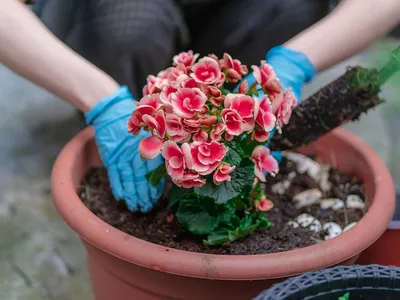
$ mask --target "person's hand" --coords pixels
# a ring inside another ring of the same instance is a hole
[[[149,133],[142,131],[136,136],[128,133],[127,122],[132,112],[136,107],[132,96],[127,87],[123,86],[116,92],[98,102],[90,111],[85,114],[87,124],[94,126],[95,134],[95,138],[101,158],[107,170],[110,183],[113,194],[116,199],[125,201],[129,210],[136,211],[146,212],[150,211],[157,202],[163,192],[164,184],[164,180],[156,187],[152,186],[145,177],[148,172],[158,167],[163,161],[161,155],[151,160],[142,161],[140,155],[137,150],[141,140],[149,135]]]
[[[284,89],[291,88],[300,104],[303,85],[313,79],[316,73],[316,69],[305,54],[282,46],[278,46],[271,49],[266,55],[266,62],[272,66],[280,82]],[[252,74],[250,74],[244,78],[248,81],[249,86],[256,81]]]
[[[290,88],[296,96],[298,103],[300,103],[302,90],[304,84],[312,80],[316,72],[315,68],[305,54],[282,46],[278,46],[271,49],[266,56],[266,62],[272,66],[281,84],[284,89]],[[250,86],[256,81],[252,73],[251,73],[244,78]],[[282,158],[281,152],[277,151],[272,151],[271,154],[280,162]],[[275,132],[275,128],[274,128],[267,143],[267,145]],[[259,96],[263,96],[263,92],[259,91]]]

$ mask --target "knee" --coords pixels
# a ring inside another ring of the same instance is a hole
[[[174,0],[106,0],[97,5],[95,20],[95,24],[97,35],[100,45],[117,50],[127,49],[128,51],[165,47],[172,46],[177,38],[185,38],[185,31],[183,17]]]

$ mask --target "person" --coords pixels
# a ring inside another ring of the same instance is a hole
[[[140,89],[147,75],[157,73],[171,62],[172,57],[179,48],[186,46],[204,55],[211,53],[221,54],[225,51],[240,59],[246,64],[253,64],[265,58],[274,68],[284,88],[290,87],[300,100],[303,85],[312,80],[316,73],[322,71],[356,53],[393,28],[400,20],[400,0],[342,0],[333,11],[324,17],[317,13],[325,7],[320,0],[254,1],[240,1],[208,0],[206,6],[192,5],[188,13],[191,17],[185,20],[177,1],[169,0],[124,1],[120,0],[85,1],[80,13],[72,5],[73,1],[62,1],[71,3],[70,11],[59,9],[67,16],[75,12],[82,18],[78,21],[83,25],[93,23],[91,31],[79,30],[81,43],[71,45],[81,56],[63,43],[55,35],[67,41],[71,26],[70,21],[60,20],[62,26],[54,34],[27,8],[17,0],[2,0],[0,8],[0,61],[17,73],[48,90],[85,113],[86,123],[94,127],[95,137],[102,160],[107,169],[112,190],[116,199],[125,201],[131,211],[148,212],[157,202],[163,190],[163,184],[153,188],[144,176],[163,162],[161,156],[143,163],[137,151],[138,143],[147,134],[143,131],[138,136],[128,135],[125,123],[135,108],[133,98],[140,98]],[[39,0],[42,19],[46,24],[44,11],[47,5]],[[95,38],[98,43],[91,44],[94,49],[85,48]],[[196,36],[195,40],[188,44],[189,35]],[[191,34],[185,24],[192,24]],[[89,4],[98,3],[91,11]],[[199,7],[205,7],[205,12],[197,11]],[[60,2],[52,0],[53,5]],[[255,80],[249,76],[246,80]]]

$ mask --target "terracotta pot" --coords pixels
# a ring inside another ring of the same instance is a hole
[[[52,193],[55,205],[60,214],[73,230],[79,234],[87,250],[89,266],[95,296],[97,300],[121,300],[188,299],[192,300],[201,299],[250,299],[275,282],[297,274],[339,264],[352,264],[360,252],[372,244],[385,231],[394,211],[395,195],[391,176],[384,164],[371,148],[354,136],[343,129],[339,129],[324,137],[301,151],[316,154],[319,158],[346,173],[356,175],[364,181],[370,207],[368,212],[360,222],[350,230],[331,240],[305,248],[275,254],[240,256],[213,255],[188,252],[165,247],[150,243],[125,234],[102,221],[88,210],[83,204],[75,191],[89,168],[100,164],[91,128],[87,128],[70,141],[62,151],[55,163],[51,179]]]
[[[372,264],[376,264],[388,266],[396,266],[400,267],[400,257],[399,253],[400,245],[400,187],[396,187],[396,210],[392,220],[389,224],[387,229],[379,239],[364,251],[361,254],[357,262],[358,264],[367,265]]]

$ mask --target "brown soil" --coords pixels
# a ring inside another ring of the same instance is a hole
[[[284,159],[281,165],[279,174],[274,178],[270,177],[265,189],[268,198],[274,201],[275,207],[270,211],[266,213],[267,218],[274,224],[268,230],[256,231],[244,240],[216,247],[207,247],[202,244],[202,239],[188,232],[179,224],[171,211],[166,207],[167,203],[166,199],[161,199],[160,204],[149,214],[141,214],[129,212],[123,202],[115,200],[112,195],[105,170],[100,168],[90,170],[85,179],[79,193],[84,204],[97,216],[112,226],[131,235],[150,242],[173,248],[189,251],[218,254],[245,255],[262,254],[286,251],[304,247],[323,241],[323,232],[317,234],[306,228],[293,228],[285,223],[304,212],[309,213],[317,218],[322,222],[334,221],[343,227],[348,224],[359,220],[365,212],[358,209],[344,209],[337,211],[320,209],[317,204],[300,210],[296,209],[292,201],[292,197],[299,192],[307,189],[319,187],[317,183],[308,176],[297,172],[295,163]],[[329,180],[332,185],[331,191],[323,196],[327,198],[339,198],[344,200],[348,194],[358,194],[364,200],[364,191],[359,180],[348,177],[336,170],[331,170]],[[288,173],[296,172],[289,189],[284,195],[274,194],[271,189],[272,185],[287,178]]]

